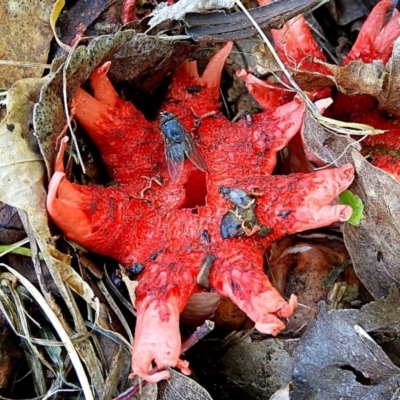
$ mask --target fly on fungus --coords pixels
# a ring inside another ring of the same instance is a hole
[[[175,114],[186,133],[195,125],[196,115],[204,116],[193,140],[201,151],[208,169],[205,173],[188,160],[184,161],[182,172],[175,182],[169,175],[164,156],[164,146],[158,123],[149,121],[131,104],[123,101],[117,94],[107,77],[108,63],[98,68],[89,77],[94,96],[79,88],[74,98],[75,116],[99,148],[110,175],[119,183],[119,187],[83,186],[69,182],[63,170],[63,157],[66,145],[64,139],[56,163],[56,171],[50,182],[47,206],[51,217],[68,238],[93,251],[113,257],[125,266],[140,264],[144,266],[136,291],[137,322],[132,357],[132,372],[154,383],[169,376],[162,368],[177,366],[186,374],[190,373],[187,362],[180,360],[181,342],[178,317],[190,300],[206,292],[197,280],[202,267],[207,266],[209,295],[215,300],[219,295],[229,297],[255,322],[255,328],[264,333],[277,335],[285,326],[279,317],[289,317],[296,306],[295,295],[287,303],[271,285],[263,270],[263,254],[271,242],[289,234],[347,220],[352,212],[350,206],[331,204],[337,195],[349,186],[354,177],[353,165],[306,174],[293,174],[286,176],[271,176],[278,153],[300,129],[305,108],[301,100],[296,99],[279,107],[267,103],[262,82],[255,80],[259,95],[257,99],[268,108],[253,116],[251,126],[244,119],[232,124],[220,111],[219,86],[222,69],[233,43],[229,43],[212,58],[201,78],[195,62],[184,62],[175,72],[161,111]],[[252,211],[261,225],[273,228],[267,236],[255,235],[225,239],[221,237],[220,226],[224,215],[232,209],[232,202],[220,194],[221,186],[234,191],[233,200],[241,202],[241,193],[257,193],[256,206]],[[149,186],[149,180],[161,176],[163,184]],[[192,305],[191,317],[207,317],[198,315],[200,308]],[[158,372],[149,375],[149,366],[154,360]],[[187,88],[200,87],[199,93]],[[282,216],[287,209],[291,212]]]
[[[200,151],[188,132],[186,132],[174,113],[168,112],[160,112],[159,122],[165,147],[165,157],[169,174],[172,180],[176,182],[179,178],[182,172],[185,159],[185,156],[190,159],[197,168],[205,173],[207,169],[206,163]]]

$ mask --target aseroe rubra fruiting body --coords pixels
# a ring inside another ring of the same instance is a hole
[[[158,121],[150,122],[131,104],[120,99],[107,78],[108,65],[96,69],[90,77],[93,97],[80,88],[74,99],[76,118],[98,146],[111,176],[119,183],[119,187],[82,186],[69,182],[64,174],[62,158],[65,142],[57,160],[56,171],[49,186],[48,209],[52,218],[68,238],[96,252],[114,257],[127,267],[137,262],[144,266],[136,292],[137,321],[132,359],[132,372],[152,382],[168,377],[168,372],[162,371],[149,375],[149,365],[154,360],[158,368],[177,366],[188,374],[188,364],[179,359],[181,344],[179,329],[179,315],[193,294],[204,291],[195,281],[204,259],[213,260],[209,277],[209,290],[230,298],[254,321],[259,331],[275,335],[285,327],[279,317],[290,317],[297,301],[294,296],[287,303],[271,285],[263,271],[263,252],[271,242],[288,234],[349,219],[351,207],[330,204],[332,200],[353,181],[353,167],[349,165],[309,174],[271,175],[276,162],[276,154],[301,127],[304,110],[303,102],[296,99],[280,107],[270,107],[263,112],[253,116],[251,125],[244,120],[232,123],[221,113],[219,101],[219,86],[222,67],[231,47],[229,42],[210,62],[203,75],[199,78],[195,62],[185,62],[175,72],[161,111],[175,114],[187,134],[192,134],[194,143],[204,159],[207,169],[205,173],[189,160],[185,160],[182,172],[174,183],[168,173],[163,140]],[[226,240],[221,235],[221,222],[230,212],[243,227],[241,231]],[[256,81],[258,100],[266,107],[269,102],[263,96],[264,84]]]

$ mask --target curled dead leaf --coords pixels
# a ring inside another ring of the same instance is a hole
[[[347,260],[349,256],[342,240],[337,237],[321,234],[299,235],[286,238],[278,242],[272,244],[268,252],[268,261],[270,268],[271,280],[280,292],[285,296],[295,293],[298,299],[298,307],[289,319],[285,330],[286,334],[290,332],[300,334],[318,312],[318,303],[327,297],[328,289],[324,287],[323,280],[332,270],[336,266],[341,264]]]

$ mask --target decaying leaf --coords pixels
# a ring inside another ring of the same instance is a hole
[[[386,73],[383,62],[380,60],[376,60],[371,63],[364,63],[361,61],[353,61],[343,67],[323,63],[323,65],[331,71],[334,77],[334,81],[339,90],[348,95],[361,93],[362,94],[368,94],[377,97],[382,90],[383,83],[386,77]]]
[[[355,164],[358,180],[349,188],[352,192],[360,197],[365,207],[364,211],[365,217],[357,227],[346,224],[344,231],[344,238],[355,269],[362,282],[374,297],[378,298],[387,294],[391,284],[400,282],[400,262],[397,256],[400,246],[398,197],[400,196],[400,184],[385,172],[371,165],[357,150],[359,143],[347,136],[342,136],[329,132],[316,122],[311,115],[306,114],[303,133],[306,144],[311,152],[326,163],[336,165],[351,162]]]
[[[77,35],[82,35],[89,36],[85,29],[95,21],[96,21],[104,10],[111,6],[112,2],[108,0],[93,0],[87,1],[78,1],[67,10],[63,9],[63,16],[61,21],[57,21],[57,26],[60,30],[63,43],[70,45]],[[116,25],[112,27],[117,30],[119,26]],[[105,33],[111,33],[110,31]]]
[[[285,330],[285,334],[293,333],[297,335],[305,329],[318,312],[318,303],[322,300],[326,300],[328,291],[323,285],[324,278],[332,271],[334,267],[340,265],[349,258],[347,251],[342,240],[332,235],[313,233],[315,234],[300,234],[286,238],[272,244],[268,251],[268,262],[271,279],[275,286],[285,297],[294,291],[298,297],[298,307],[289,319]]]
[[[47,60],[49,48],[52,37],[52,33],[49,20],[52,7],[54,0],[32,0],[28,1],[4,1],[0,2],[0,59],[18,62],[23,62],[45,64]],[[39,77],[43,74],[44,66],[34,67],[19,67],[0,64],[0,87],[5,88],[9,88],[13,83],[22,78],[32,77]]]
[[[395,41],[392,56],[386,66],[387,75],[385,77],[382,90],[377,96],[381,108],[389,112],[398,118],[400,117],[400,102],[399,98],[400,88],[400,38]]]
[[[243,337],[242,333],[233,334],[224,339],[225,343],[216,351],[210,350],[209,358],[211,362],[207,369],[210,376],[209,381],[215,382],[213,398],[239,398],[244,400],[267,399],[279,389],[286,386],[291,380],[293,362],[291,346],[286,341],[275,339],[253,340],[247,335]],[[221,387],[221,382],[227,382],[226,384]],[[220,349],[224,349],[221,356]]]
[[[383,96],[382,91],[387,78],[388,72],[381,60],[377,60],[370,63],[365,63],[361,61],[353,61],[343,67],[334,65],[315,59],[314,61],[332,73],[330,75],[319,72],[287,67],[302,90],[311,92],[334,86],[343,93],[348,95],[359,94],[368,94],[376,97]],[[260,44],[253,50],[257,63],[257,71],[260,73],[267,73],[280,71],[280,69],[266,48],[264,44]],[[396,82],[394,74],[391,81]],[[307,59],[303,61],[307,64]]]
[[[45,227],[47,226],[46,210],[43,206],[42,212],[35,215],[35,206],[31,198],[37,198],[44,207],[46,196],[43,184],[44,171],[42,158],[35,144],[31,122],[33,107],[43,84],[47,82],[48,78],[39,79],[29,78],[18,82],[8,91],[7,102],[8,113],[0,125],[0,180],[1,184],[0,197],[3,202],[12,206],[25,210],[38,222]]]
[[[186,13],[193,12],[204,12],[212,10],[224,9],[228,9],[232,8],[235,3],[235,0],[212,0],[202,1],[182,0],[177,3],[173,5],[168,7],[166,3],[161,3],[150,15],[152,17],[149,23],[150,29],[161,23],[168,20],[175,20],[177,21],[183,18]]]
[[[344,231],[345,242],[351,256],[357,274],[372,295],[376,298],[386,295],[391,285],[400,282],[400,260],[398,256],[400,248],[400,211],[398,205],[400,193],[400,184],[385,172],[371,165],[357,152],[353,150],[352,155],[359,178],[350,189],[360,197],[365,206],[366,218],[362,220],[359,226],[346,225]]]
[[[306,112],[302,129],[302,135],[304,139],[305,150],[309,159],[313,160],[316,164],[321,165],[325,163],[329,165],[341,165],[348,162],[352,162],[352,158],[349,153],[351,149],[361,150],[360,144],[348,136],[336,134],[326,129],[315,119],[311,113]]]
[[[276,59],[274,57],[266,44],[261,42],[252,48],[252,52],[255,58],[257,71],[261,74],[268,74],[274,72],[281,71],[281,69],[277,63]]]
[[[213,400],[209,394],[206,390],[193,380],[186,376],[182,374],[171,369],[167,369],[171,372],[171,377],[167,380],[162,381],[157,384],[158,390],[157,400],[174,400],[178,398],[182,400]]]
[[[3,203],[0,203],[0,243],[5,245],[9,245],[17,242],[21,240],[27,236],[23,228],[23,226],[16,209]]]
[[[393,287],[388,297],[366,305],[360,310],[328,310],[327,305],[321,304],[319,313],[316,320],[311,323],[307,332],[300,340],[299,345],[295,351],[295,357],[293,377],[294,389],[290,398],[302,400],[337,400],[345,398],[358,399],[398,399],[399,391],[398,382],[400,378],[400,369],[394,365],[383,351],[367,333],[379,331],[395,333],[399,333],[399,320],[397,311],[400,305],[400,297],[397,289]]]

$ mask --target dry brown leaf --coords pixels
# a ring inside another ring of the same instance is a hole
[[[52,39],[52,33],[49,20],[53,4],[55,0],[27,0],[22,1],[0,1],[0,59],[5,60],[46,64],[50,43]],[[7,65],[0,65],[0,87],[9,88],[13,83],[22,78],[33,77],[40,77],[43,73],[44,68],[36,68],[18,67]]]
[[[382,90],[377,97],[379,101],[379,107],[389,112],[398,118],[400,118],[400,37],[394,43],[393,51],[392,56],[386,65],[386,69],[387,73],[384,81]]]
[[[34,137],[32,120],[33,108],[38,98],[41,87],[49,81],[48,77],[40,79],[28,78],[17,82],[10,88],[7,98],[7,115],[0,125],[0,201],[26,212],[47,265],[56,263],[58,272],[62,274],[62,279],[70,283],[73,288],[88,301],[92,303],[94,295],[90,288],[69,265],[69,258],[62,255],[51,245],[51,236],[48,226],[47,212],[45,207],[47,195],[44,186],[44,178],[45,172],[43,162]]]
[[[10,88],[7,98],[7,115],[0,125],[0,199],[5,203],[26,211],[31,219],[31,223],[47,238],[51,237],[47,225],[47,213],[45,208],[46,194],[43,184],[44,172],[43,162],[33,135],[32,114],[34,105],[38,98],[41,87],[47,82],[48,78],[37,79],[29,78],[19,81]]]
[[[286,238],[273,244],[269,250],[270,255],[268,259],[270,268],[271,280],[276,288],[286,297],[290,297],[290,293],[296,293],[299,305],[287,322],[285,332],[298,334],[305,328],[318,312],[318,303],[326,298],[328,291],[323,285],[324,278],[337,266],[348,260],[349,256],[342,240],[336,237],[323,234],[314,235],[310,233],[309,237],[301,234]]]
[[[361,94],[368,94],[377,98],[385,96],[382,92],[385,82],[387,86],[391,82],[396,80],[396,70],[392,67],[393,71],[391,79],[386,78],[388,74],[382,61],[378,60],[371,63],[365,63],[361,61],[354,61],[343,67],[334,65],[315,59],[314,62],[318,63],[330,71],[332,75],[328,75],[318,72],[287,67],[301,89],[307,91],[311,92],[329,87],[336,86],[338,90],[348,95]],[[255,57],[257,65],[257,71],[262,74],[281,71],[274,58],[263,42],[253,48],[253,53]]]
[[[98,400],[110,400],[117,392],[117,388],[123,385],[123,390],[125,390],[125,383],[130,371],[130,351],[125,348],[122,344],[118,344],[114,342],[109,338],[102,334],[101,339],[102,349],[104,352],[112,360],[107,360],[107,365],[109,368],[102,393],[99,393],[99,397]],[[146,385],[144,389],[148,386],[152,385]]]
[[[329,87],[335,86],[335,81],[333,76],[329,76],[321,73],[303,70],[294,69],[292,68],[288,68],[297,83],[302,90],[311,92],[323,89]]]
[[[63,14],[63,18],[58,22],[57,26],[60,30],[63,43],[70,45],[74,38],[78,35],[84,35],[88,26],[94,23],[109,6],[113,3],[108,0],[86,0],[84,1],[76,1],[72,6],[67,9],[64,9]],[[119,26],[115,26],[116,31]],[[87,32],[85,36],[89,36]],[[105,21],[109,22],[106,18]],[[92,35],[91,31],[90,35]]]
[[[380,94],[386,74],[382,61],[377,60],[371,63],[364,63],[361,61],[353,61],[343,67],[322,63],[326,67],[333,73],[336,85],[340,91],[348,95],[359,94],[368,94],[376,97]]]
[[[316,121],[312,114],[307,111],[306,112],[302,129],[302,134],[309,159],[317,160],[321,160],[325,163],[339,166],[352,161],[352,158],[348,150],[354,148],[361,151],[361,146],[348,136],[339,135],[329,131]]]

